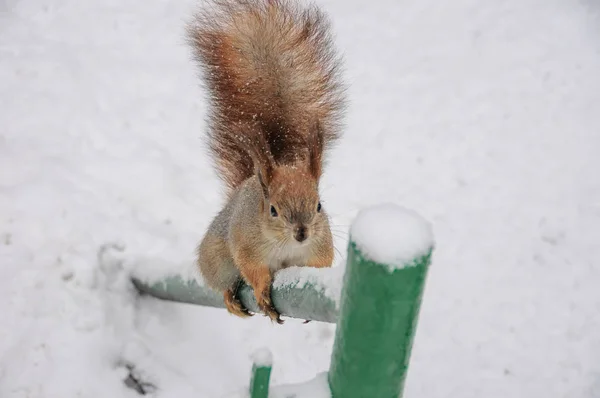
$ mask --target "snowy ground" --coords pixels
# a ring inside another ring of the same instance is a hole
[[[338,46],[345,55],[351,100],[344,140],[330,161],[323,196],[336,224],[338,249],[344,253],[349,223],[361,207],[390,200],[417,211],[433,223],[437,246],[424,300],[405,397],[503,398],[508,397],[600,397],[600,53],[600,5],[595,0],[400,1],[321,0],[334,21]],[[263,317],[240,321],[219,310],[135,298],[110,251],[97,258],[100,246],[114,241],[126,245],[124,256],[159,256],[170,261],[187,261],[221,201],[220,187],[204,154],[203,142],[205,103],[182,34],[194,2],[111,0],[0,0],[0,397],[134,397],[138,394],[124,385],[127,365],[135,365],[140,377],[156,386],[156,397],[219,397],[248,384],[251,351],[265,345],[274,352],[273,384],[302,382],[328,369],[334,326],[290,321],[282,327],[271,324]]]

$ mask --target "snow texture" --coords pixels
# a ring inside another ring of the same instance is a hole
[[[388,201],[413,209],[434,225],[436,248],[420,314],[405,392],[406,397],[502,398],[507,397],[600,398],[600,178],[600,73],[600,2],[591,0],[403,1],[316,0],[331,16],[338,49],[344,54],[350,101],[343,138],[331,153],[321,186],[323,203],[331,217],[338,254],[333,268],[343,269],[349,226],[359,210]],[[240,320],[220,309],[165,302],[134,294],[128,280],[129,259],[155,258],[161,261],[136,263],[137,272],[157,279],[164,273],[159,264],[187,267],[206,228],[223,203],[223,190],[205,153],[206,102],[182,29],[197,0],[166,1],[80,0],[0,0],[0,363],[0,398],[139,397],[123,382],[133,367],[136,378],[155,386],[155,398],[211,398],[248,388],[254,350],[265,346],[274,354],[273,386],[301,383],[328,369],[335,325],[289,319],[281,327],[260,316]]]
[[[328,376],[326,372],[321,372],[311,379],[305,382],[288,385],[276,386],[269,391],[272,393],[273,398],[330,398],[331,394],[328,381]]]
[[[350,235],[351,239],[366,258],[383,265],[392,271],[416,264],[414,260],[427,254],[432,248],[434,242],[432,228],[429,222],[413,211],[394,204],[387,203],[369,207],[360,211],[351,226]]]
[[[273,288],[285,288],[285,287],[301,289],[308,285],[312,285],[316,291],[321,293],[326,297],[332,300],[338,308],[340,302],[344,267],[339,266],[330,268],[314,268],[293,266],[279,271],[274,275]]]
[[[175,262],[168,259],[161,258],[158,256],[151,257],[142,256],[133,258],[124,258],[124,266],[130,275],[143,282],[149,284],[157,283],[163,281],[167,278],[175,276],[179,277],[184,281],[189,281],[193,280],[202,286],[204,282],[197,265],[194,259],[183,260]]]
[[[259,367],[270,367],[273,363],[272,354],[268,348],[262,347],[253,352],[251,357],[253,364]]]
[[[269,398],[331,398],[331,394],[328,382],[328,377],[326,372],[321,372],[311,379],[307,381],[287,385],[275,386],[271,386],[269,390]],[[229,394],[227,394],[222,398],[249,398],[249,393],[245,390]]]

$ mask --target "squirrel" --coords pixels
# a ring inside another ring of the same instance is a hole
[[[319,183],[324,166],[324,154],[340,137],[340,120],[345,106],[344,87],[339,78],[341,59],[333,50],[329,23],[325,14],[315,5],[303,8],[289,0],[210,0],[211,6],[199,11],[187,28],[187,38],[202,72],[210,106],[208,121],[208,147],[218,175],[227,187],[226,203],[210,224],[197,249],[197,260],[201,275],[209,287],[223,294],[225,305],[229,312],[240,317],[254,316],[241,302],[236,293],[242,281],[252,287],[259,309],[274,322],[284,323],[270,299],[274,272],[289,266],[330,267],[334,256],[333,240],[328,216],[320,200]]]

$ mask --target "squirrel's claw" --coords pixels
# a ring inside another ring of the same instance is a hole
[[[261,308],[265,314],[267,316],[273,321],[278,323],[279,324],[283,324],[284,322],[281,318],[279,313],[278,312],[270,302],[269,303],[265,303]]]
[[[273,321],[279,324],[283,324],[284,322],[281,318],[279,312],[275,308],[272,303],[270,296],[270,291],[265,291],[260,297],[257,301],[258,306],[264,313],[267,316]]]
[[[273,322],[275,322],[281,325],[282,324],[284,324],[284,321],[281,319],[280,314],[279,315],[276,311],[274,314],[270,314],[266,315],[269,316]]]
[[[233,290],[229,289],[224,293],[224,301],[227,309],[230,313],[243,318],[249,317],[255,315],[251,312],[246,308],[245,308]]]
[[[282,324],[284,324],[284,321],[281,319],[280,314],[279,314],[275,311],[274,313],[270,313],[266,315],[273,321],[281,325]]]

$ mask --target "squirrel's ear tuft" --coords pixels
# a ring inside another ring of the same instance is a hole
[[[265,168],[261,167],[257,167],[256,170],[256,174],[257,176],[263,192],[264,197],[267,198],[269,197],[269,186],[272,179],[272,170],[265,170]]]
[[[309,157],[309,171],[312,176],[318,181],[321,176],[322,172],[322,163],[323,141],[323,133],[322,128],[318,120],[317,120],[311,128],[308,133],[307,142]]]
[[[265,198],[269,198],[269,188],[271,184],[273,178],[274,166],[274,161],[272,157],[269,149],[266,144],[262,143],[261,148],[257,150],[256,155],[252,157],[254,162],[255,168],[255,173],[257,176],[259,181]]]
[[[271,184],[275,163],[269,146],[264,138],[261,134],[250,134],[237,136],[238,142],[243,149],[252,159],[254,169],[262,188],[265,197],[268,197],[268,188]]]

